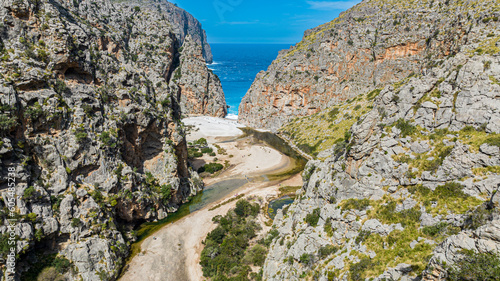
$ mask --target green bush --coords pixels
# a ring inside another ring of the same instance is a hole
[[[44,281],[58,281],[67,280],[61,276],[72,269],[73,266],[71,262],[63,256],[59,257],[55,254],[45,255],[41,253],[37,255],[37,262],[33,264],[30,264],[29,269],[23,272],[22,271],[21,280],[25,280],[29,281],[33,280]]]
[[[339,248],[333,245],[325,245],[327,246],[323,246],[319,249],[318,254],[320,259],[323,259],[327,257],[331,254],[336,252],[340,249]]]
[[[328,114],[330,120],[331,120],[335,119],[339,112],[340,112],[339,108],[336,107],[332,109]]]
[[[43,116],[44,114],[44,112],[41,106],[38,102],[35,102],[35,104],[33,106],[27,107],[24,114],[26,118],[28,118],[33,121]]]
[[[309,225],[314,227],[317,226],[320,216],[320,210],[321,209],[317,208],[316,209],[315,208],[311,214],[307,214],[305,220]]]
[[[162,185],[161,188],[161,197],[164,204],[167,205],[169,202],[172,196],[172,187],[169,183],[169,185]]]
[[[364,280],[363,276],[365,271],[373,267],[373,264],[370,258],[362,258],[359,263],[354,264],[350,266],[349,273],[350,271],[349,279],[353,281],[355,281]]]
[[[201,152],[204,154],[208,154],[213,153],[213,149],[211,148],[205,148],[201,149]]]
[[[80,127],[75,130],[75,136],[77,140],[78,143],[82,143],[87,139],[88,135],[83,128]]]
[[[404,120],[404,119],[400,119],[396,122],[395,127],[398,128],[401,132],[401,137],[405,137],[413,134],[417,132],[417,131],[416,127],[411,124],[410,122]]]
[[[0,114],[0,129],[3,130],[8,130],[12,128],[13,127],[18,125],[17,118],[18,117],[12,117],[6,114]]]
[[[30,186],[24,190],[23,197],[21,197],[25,200],[27,200],[32,198],[36,191],[34,187],[35,186]]]
[[[485,224],[489,221],[493,219],[494,215],[495,209],[491,209],[487,208],[486,207],[485,205],[481,205],[473,211],[472,211],[468,217],[467,222],[467,228],[470,229],[476,229]]]
[[[500,135],[492,135],[494,136],[490,136],[486,141],[486,143],[490,145],[491,146],[496,146],[500,148]]]
[[[462,251],[463,257],[453,265],[451,267],[447,267],[448,273],[447,280],[456,281],[468,280],[479,281],[489,281],[500,280],[500,256],[490,253],[479,253],[469,250]]]
[[[188,149],[188,157],[191,158],[195,158],[202,157],[203,155],[203,153],[199,152],[199,150],[200,149],[191,147],[189,148]]]
[[[75,228],[80,226],[81,224],[81,220],[77,218],[73,218],[71,224],[71,226]]]
[[[358,236],[356,237],[355,242],[357,244],[359,244],[365,241],[371,234],[371,232],[370,231],[362,230],[363,231],[359,232]]]
[[[332,237],[334,233],[334,231],[332,227],[331,222],[329,219],[325,224],[324,227],[324,232],[328,234],[327,235],[328,237]]]
[[[202,167],[201,166],[198,170],[198,173],[201,173],[206,172],[212,174],[213,174],[223,169],[225,167],[221,164],[217,163],[209,163],[211,164],[207,164]]]
[[[381,89],[378,89],[374,90],[367,95],[367,100],[371,101],[372,100],[376,98],[380,93],[383,90]]]
[[[313,259],[312,255],[310,254],[305,253],[303,254],[302,254],[299,261],[304,264],[308,264],[312,263]]]
[[[259,244],[249,249],[249,241],[256,236],[256,234],[260,227],[251,216],[244,216],[249,209],[259,210],[257,203],[257,208],[247,207],[253,205],[245,200],[240,200],[237,209],[231,210],[224,216],[217,216],[212,219],[219,225],[213,231],[208,234],[206,239],[203,243],[205,246],[201,253],[200,262],[204,276],[212,279],[210,280],[249,280],[248,276],[251,271],[248,264],[253,264],[260,267],[263,263],[267,252],[267,248],[263,241]],[[238,208],[239,214],[235,213]]]
[[[54,91],[59,94],[61,94],[65,93],[68,89],[64,81],[58,79],[53,86]]]
[[[236,206],[234,210],[234,211],[237,216],[242,217],[255,216],[259,213],[260,207],[258,204],[252,204],[247,201],[248,200],[242,199],[236,203]]]
[[[206,139],[205,138],[201,138],[197,140],[192,144],[202,146],[207,146],[208,144]]]
[[[434,190],[433,195],[437,197],[442,199],[461,198],[465,199],[469,197],[470,196],[466,194],[461,190],[465,187],[463,185],[458,183],[453,182],[449,182],[444,185],[439,186]]]
[[[448,224],[444,222],[441,222],[437,224],[436,225],[424,227],[421,232],[430,237],[435,237],[445,231],[448,225]]]

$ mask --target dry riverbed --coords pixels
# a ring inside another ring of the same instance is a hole
[[[213,207],[239,195],[246,197],[261,197],[262,206],[266,204],[268,199],[277,196],[280,185],[298,186],[302,185],[301,175],[295,175],[285,180],[269,182],[259,181],[251,181],[223,198],[173,223],[167,225],[157,232],[143,241],[140,254],[133,258],[120,281],[134,281],[141,280],[156,281],[173,280],[177,281],[190,280],[204,280],[199,262],[201,252],[203,248],[202,242],[208,233],[217,226],[211,221],[214,216],[227,214],[228,210],[235,207],[236,201],[232,201],[215,208]],[[229,168],[215,177],[205,179],[205,184],[209,185],[222,180],[237,177],[253,177],[287,170],[294,164],[288,157],[250,137],[240,138],[244,134],[238,129],[239,125],[231,120],[208,117],[195,117],[182,120],[186,125],[195,127],[187,137],[188,143],[201,138],[206,138],[212,147],[215,143],[226,151],[222,154],[214,157],[206,156],[194,163],[195,167],[208,163],[213,162],[215,157],[222,163],[229,161]],[[262,224],[264,233],[270,229],[264,224],[268,219],[262,213],[258,219]]]

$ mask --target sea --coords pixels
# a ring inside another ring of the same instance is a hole
[[[237,119],[238,112],[238,108],[243,97],[249,89],[258,73],[263,70],[267,70],[268,67],[277,56],[279,51],[285,49],[289,49],[292,44],[213,44],[212,42],[211,46],[214,62],[207,66],[220,78],[225,95],[226,102],[229,106],[227,118],[233,119]]]

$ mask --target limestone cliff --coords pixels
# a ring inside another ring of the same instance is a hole
[[[499,55],[500,25],[498,21],[500,7],[498,1],[366,1],[342,15],[339,21],[360,10],[373,6],[373,19],[386,17],[381,7],[397,9],[405,17],[434,17],[432,22],[446,25],[427,44],[424,51],[428,56],[428,49],[446,46],[443,52],[434,53],[418,66],[420,70],[407,74],[404,78],[372,92],[373,84],[358,88],[356,95],[319,114],[294,120],[297,127],[316,122],[326,124],[322,130],[311,129],[311,138],[318,142],[327,134],[343,131],[329,148],[318,153],[317,159],[309,162],[303,174],[304,184],[295,202],[277,215],[273,227],[279,234],[272,244],[264,266],[263,279],[268,280],[446,280],[447,275],[461,271],[459,264],[469,263],[484,269],[488,260],[500,260],[500,102],[500,62]],[[298,137],[300,128],[286,128],[292,141]],[[387,22],[394,27],[405,22],[401,17]],[[401,58],[401,66],[417,66]],[[464,34],[457,32],[460,26],[466,26]],[[351,83],[366,83],[354,77]],[[476,255],[488,257],[481,262]],[[418,22],[409,28],[419,28]],[[276,61],[269,71],[276,69]],[[278,126],[280,121],[268,127]],[[346,131],[341,128],[350,125]]]
[[[16,280],[35,280],[38,276],[44,280],[115,280],[135,236],[132,229],[139,223],[163,218],[202,189],[202,181],[187,163],[187,150],[183,126],[179,120],[183,114],[200,113],[221,116],[225,114],[226,106],[218,78],[206,68],[205,61],[210,59],[210,51],[199,23],[187,13],[165,1],[124,1],[1,0],[0,5],[0,53],[0,146],[1,238],[1,259],[5,259],[9,232],[6,219],[16,218],[15,229],[18,259]],[[7,191],[9,177],[15,180],[15,207],[11,217],[5,208],[12,196]],[[195,100],[198,92],[207,92],[212,101]],[[177,82],[175,75],[176,69],[188,69]],[[191,89],[188,97],[183,97],[182,88]],[[203,107],[203,112],[193,111]],[[2,263],[2,275],[6,273]]]
[[[456,54],[462,44],[468,43],[471,36],[471,24],[481,11],[488,3],[478,2],[474,8],[466,1],[462,4],[454,5],[452,1],[402,1],[366,0],[340,15],[331,22],[305,32],[303,40],[286,51],[282,51],[266,72],[259,73],[250,89],[242,101],[239,111],[239,119],[241,123],[254,127],[276,130],[297,116],[307,116],[368,91],[396,82],[412,73],[424,73],[426,67],[447,56]]]

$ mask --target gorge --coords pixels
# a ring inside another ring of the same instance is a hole
[[[166,0],[74,0],[0,0],[0,167],[1,173],[0,280],[398,280],[499,280],[500,272],[500,6],[499,0],[363,0],[327,23],[306,31],[301,42],[280,53],[265,71],[259,72],[240,103],[237,121],[226,119],[228,108],[220,79],[206,64],[215,61],[206,34],[197,18]],[[11,234],[16,239],[15,273],[7,263]],[[274,212],[267,207],[286,195],[293,198]]]

